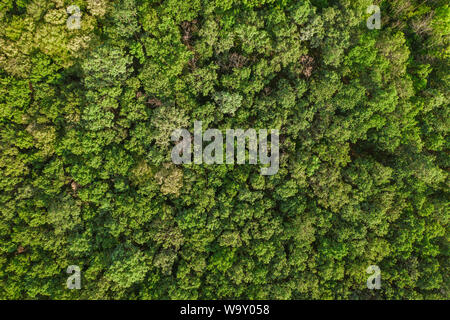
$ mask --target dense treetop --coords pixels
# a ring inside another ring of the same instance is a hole
[[[449,299],[449,86],[449,51],[450,11],[447,0],[401,0],[393,1],[351,0],[0,0],[0,299]],[[256,165],[174,165],[171,160],[171,132],[178,127],[192,130],[195,120],[201,120],[204,128],[278,129],[280,133],[280,169],[276,175],[262,177]],[[70,290],[66,288],[67,266],[78,265],[82,272],[82,290]],[[368,265],[380,266],[382,283],[380,291],[366,288]],[[367,29],[367,9],[373,2],[381,7],[381,29]],[[80,29],[68,28],[67,19],[79,19]],[[66,11],[71,4],[80,7],[80,14]]]

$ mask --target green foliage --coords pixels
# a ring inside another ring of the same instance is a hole
[[[115,1],[101,0],[0,0],[0,299],[448,299],[449,127],[449,5],[444,1],[381,1],[382,29],[366,29],[368,1],[218,0]],[[174,165],[170,160],[171,132],[179,127],[192,130],[194,120],[203,121],[203,128],[280,129],[280,169],[275,176],[261,176],[257,165]],[[68,265],[79,265],[82,272],[82,290],[69,290],[65,287]],[[379,265],[382,276],[382,290],[367,290],[367,266]],[[81,29],[68,30],[66,8],[73,3],[81,8]]]

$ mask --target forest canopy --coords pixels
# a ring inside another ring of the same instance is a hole
[[[0,299],[449,299],[449,54],[450,8],[446,0],[115,0],[0,0]],[[193,132],[195,121],[202,121],[204,128],[278,129],[279,133],[279,169],[275,175],[261,175],[259,166],[248,164],[174,164],[171,159],[173,129],[185,128]],[[68,266],[80,266],[81,290],[69,290],[66,285]],[[368,266],[379,266],[382,286],[376,291],[367,288]],[[380,7],[381,28],[368,28],[371,4]]]

